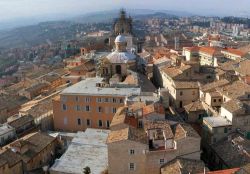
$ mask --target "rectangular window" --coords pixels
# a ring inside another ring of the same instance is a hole
[[[85,98],[85,102],[91,102],[91,98],[87,97]]]
[[[129,151],[130,155],[134,155],[135,154],[135,150],[134,149],[130,149],[130,153]]]
[[[112,108],[112,113],[116,113],[116,108]]]
[[[216,99],[214,99],[213,102],[216,102]]]
[[[79,117],[77,120],[77,124],[80,125],[81,125],[81,119]]]
[[[138,125],[139,128],[143,128],[143,124],[142,120],[139,120]]]
[[[97,110],[100,114],[102,111],[102,107],[99,106],[97,109]]]
[[[67,108],[66,104],[62,104],[62,108],[65,112],[67,109]]]
[[[219,100],[220,103],[221,101],[221,99],[217,99]]]
[[[228,130],[225,126],[224,131],[225,134],[226,132],[227,134]]]
[[[113,97],[113,103],[116,103],[117,102],[115,97],[114,99]]]
[[[90,106],[87,105],[85,108],[85,111],[90,111]]]
[[[106,103],[109,102],[109,98],[105,98],[105,101]]]
[[[120,99],[120,103],[123,103],[123,99]]]
[[[77,102],[79,101],[79,97],[77,95],[75,98],[76,103]]]
[[[106,122],[106,127],[109,128],[110,126],[110,121],[108,119]]]
[[[135,169],[135,164],[133,163],[129,163],[129,169],[130,171],[134,171]]]
[[[184,95],[183,94],[182,90],[181,92],[180,90],[180,96]]]
[[[199,119],[202,119],[203,118],[203,114],[199,114]]]
[[[101,127],[103,126],[102,120],[99,120],[98,122],[98,126]]]
[[[101,103],[102,102],[102,98],[98,98],[95,100],[99,103]]]
[[[80,106],[78,104],[76,107],[77,112],[78,111],[80,111]]]
[[[88,119],[86,121],[87,126],[91,126],[91,121],[92,120]]]
[[[68,123],[68,118],[66,117],[64,117],[64,125],[67,125]]]
[[[160,164],[163,165],[164,163],[164,159],[160,159]]]

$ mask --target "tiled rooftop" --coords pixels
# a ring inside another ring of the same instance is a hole
[[[185,81],[174,81],[175,88],[178,89],[194,88],[198,88],[197,89],[199,88],[198,83],[199,82]]]
[[[219,80],[211,83],[206,84],[201,87],[201,90],[204,92],[214,91],[215,89],[215,88],[224,86],[228,84],[230,84],[228,83],[230,82],[225,79],[221,79],[223,80]]]
[[[245,138],[241,135],[237,133],[233,133],[229,135],[230,137],[230,139],[226,137],[226,138],[218,142],[211,146],[216,153],[227,165],[230,168],[240,167],[250,163],[250,140],[249,140]],[[228,140],[232,139],[231,140],[231,141]]]
[[[226,95],[226,96],[231,98],[232,99],[236,99],[244,96],[245,95],[247,94],[245,93],[250,93],[250,86],[241,81],[236,81],[231,84],[226,85],[222,87],[218,87],[217,89],[221,94]]]
[[[244,76],[246,76],[250,75],[250,67],[249,69],[250,65],[250,60],[247,59],[247,60],[242,61],[235,66],[235,71]]]
[[[196,46],[192,47],[186,47],[185,49],[190,51],[193,52],[200,52],[211,55],[212,56],[216,55],[221,54],[220,49],[216,47],[207,47],[203,46],[205,47],[199,47]]]
[[[28,148],[29,150],[25,153],[21,155],[20,155],[24,162],[28,162],[31,159],[36,155],[37,155],[45,148],[54,141],[55,141],[56,138],[50,136],[39,132],[35,132],[37,133],[32,133],[27,135],[21,139],[14,141],[16,142],[11,143],[11,147],[19,146],[21,142],[22,143],[28,143]]]
[[[145,131],[147,131],[153,129],[161,129],[164,134],[165,138],[168,139],[173,138],[174,136],[173,132],[170,125],[167,121],[147,121],[146,123],[145,121],[144,127]]]
[[[32,116],[30,115],[25,115],[20,117],[19,117],[16,119],[8,123],[8,124],[17,129],[18,128],[25,125],[26,124],[32,122],[34,120]]]
[[[201,160],[197,160],[181,158],[177,158],[173,160],[168,162],[161,167],[161,174],[192,174],[203,173],[205,166],[205,165]]]
[[[17,163],[21,161],[21,160],[20,156],[13,152],[9,149],[8,149],[4,151],[0,154],[0,167],[5,164],[8,163],[9,167],[11,167]]]
[[[242,57],[246,54],[240,50],[235,49],[231,48],[227,48],[221,51],[224,52],[225,52],[235,55]]]
[[[201,101],[197,101],[193,102],[185,106],[184,107],[187,112],[192,112],[201,111],[205,110],[205,109]]]
[[[146,133],[142,130],[137,129],[135,128],[130,127],[119,130],[111,131],[108,137],[107,142],[108,143],[113,143],[121,141],[128,140],[139,142],[145,144],[147,144],[147,138]]]
[[[188,69],[192,67],[189,65],[183,65],[185,66],[173,67],[164,67],[163,66],[162,71],[172,78],[173,78],[183,73],[183,71],[187,70]]]

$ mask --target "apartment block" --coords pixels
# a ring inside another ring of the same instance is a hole
[[[54,98],[53,103],[54,122],[54,126],[56,130],[69,131],[81,131],[87,128],[93,128],[108,129],[112,120],[112,119],[118,108],[125,105],[126,99],[129,96],[136,96],[140,95],[140,87],[116,86],[110,86],[103,81],[103,78],[95,78],[88,78],[76,84],[69,87],[62,91],[58,97]]]

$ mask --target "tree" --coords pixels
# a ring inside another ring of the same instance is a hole
[[[86,166],[83,170],[83,173],[86,174],[91,174],[91,170],[90,167]]]

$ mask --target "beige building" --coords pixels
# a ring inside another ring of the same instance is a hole
[[[19,139],[9,145],[11,151],[15,152],[15,154],[21,158],[23,163],[23,171],[28,172],[41,168],[50,164],[53,159],[54,161],[55,153],[55,149],[57,145],[57,139],[48,135],[42,133],[36,132],[27,135],[21,139]]]
[[[67,88],[61,92],[60,96],[54,98],[53,103],[54,124],[55,130],[72,131],[81,131],[87,128],[93,128],[108,129],[110,125],[112,119],[118,108],[125,105],[125,100],[127,96],[136,96],[140,95],[141,91],[139,87],[120,87],[110,86],[102,80],[104,79],[96,77],[97,78],[89,78]]]
[[[52,130],[53,128],[53,107],[52,100],[54,97],[59,95],[60,91],[60,90],[58,91],[53,93],[47,96],[34,99],[22,105],[20,111],[19,109],[19,114],[22,115],[30,115],[33,117],[35,125],[41,129],[43,131]]]
[[[219,116],[217,117],[207,117],[203,119],[203,125],[202,136],[203,144],[206,145],[215,143],[219,141],[225,137],[230,133],[233,131],[232,128],[232,123],[227,119],[223,117]]]
[[[186,58],[187,62],[188,61],[192,60],[191,61],[195,60],[196,61],[198,60],[202,66],[209,66],[216,67],[218,66],[218,62],[222,62],[226,59],[224,59],[224,55],[222,54],[220,49],[216,47],[185,47],[187,48],[183,48],[183,54]]]
[[[36,97],[44,92],[45,92],[50,88],[49,84],[42,82],[43,83],[38,83],[33,85],[33,86],[27,88],[20,91],[19,90],[19,95],[22,96],[26,97],[26,98],[31,100],[32,99]]]
[[[227,118],[232,124],[233,129],[235,130],[239,128],[240,129],[244,131],[250,132],[250,113],[249,111],[250,103],[249,99],[248,101],[230,100],[222,105],[220,115],[223,117]]]
[[[195,101],[199,98],[199,89],[198,82],[196,81],[192,81],[192,79],[195,73],[194,74],[194,69],[189,65],[180,65],[182,66],[170,67],[162,68],[161,71],[162,75],[163,87],[167,89],[169,91],[170,97],[170,105],[171,105],[177,108],[183,108],[184,106],[189,104]]]
[[[189,159],[200,159],[200,137],[193,129],[190,125],[182,124],[175,124],[170,126],[170,124],[166,122],[162,121],[146,121],[144,127],[144,129],[136,128],[128,126],[127,128],[123,128],[118,130],[111,131],[109,135],[107,140],[108,146],[108,156],[109,162],[108,169],[109,173],[150,173],[160,173],[161,166],[179,156],[182,156]],[[117,160],[117,156],[119,156],[121,160]]]
[[[3,174],[23,174],[23,169],[22,158],[21,160],[20,156],[13,152],[9,149],[0,153],[0,173]]]
[[[204,103],[198,100],[199,101],[196,101],[184,106],[185,112],[186,113],[185,116],[185,121],[193,123],[201,123],[204,116],[205,118],[207,115],[204,105]]]

